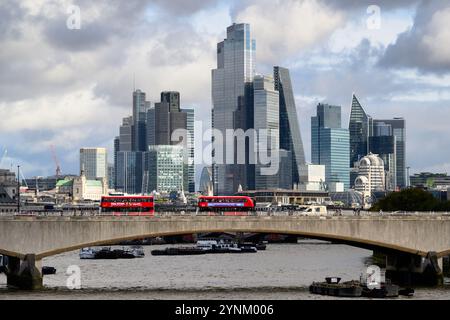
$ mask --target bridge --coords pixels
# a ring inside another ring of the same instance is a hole
[[[127,240],[163,236],[217,232],[232,232],[297,235],[303,237],[326,240],[336,243],[341,243],[385,253],[389,257],[387,264],[393,271],[404,271],[422,273],[431,268],[437,277],[441,276],[442,257],[450,255],[450,216],[407,216],[403,217],[391,216],[364,217],[332,216],[315,217],[295,216],[228,216],[166,215],[153,217],[97,216],[82,217],[20,217],[16,216],[0,217],[0,254],[8,256],[7,277],[8,284],[22,288],[38,288],[42,286],[41,262],[43,258],[89,246],[112,244]]]

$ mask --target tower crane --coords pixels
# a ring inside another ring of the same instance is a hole
[[[61,170],[58,159],[56,155],[55,149],[54,145],[51,145],[50,147],[52,154],[53,161],[55,162],[56,167],[55,174],[56,172],[56,177],[59,177],[61,174]]]

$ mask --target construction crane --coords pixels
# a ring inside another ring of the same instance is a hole
[[[55,149],[54,145],[51,145],[50,147],[52,154],[53,160],[55,163],[56,167],[55,174],[56,172],[56,177],[59,177],[61,174],[61,170],[58,159],[56,155]]]

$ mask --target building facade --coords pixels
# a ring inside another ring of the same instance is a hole
[[[273,78],[268,76],[255,76],[253,85],[254,91],[254,127],[255,131],[258,136],[258,157],[255,166],[255,190],[276,189],[279,185],[279,161],[280,163],[279,151],[279,92],[275,90]],[[271,158],[271,163],[266,165],[267,160],[260,157],[264,153]],[[278,168],[275,172],[268,173],[264,172],[270,166]]]
[[[80,173],[84,173],[87,179],[108,178],[108,173],[107,152],[106,148],[80,148]]]
[[[194,134],[195,120],[195,113],[194,108],[184,108],[180,110],[187,115],[186,128],[189,136],[188,139],[184,145],[186,149],[184,162],[185,162],[184,190],[188,192],[194,193],[196,191],[195,184],[195,166],[194,162],[195,158],[195,138]]]
[[[251,36],[250,24],[233,24],[227,28],[227,35],[226,39],[217,45],[217,68],[212,71],[212,101],[213,105],[212,116],[212,122],[213,128],[219,131],[225,138],[227,129],[239,129],[234,124],[235,113],[244,102],[246,83],[252,82],[255,75],[255,60],[256,45],[255,41]],[[212,155],[213,159],[213,170],[214,190],[215,194],[234,194],[237,190],[238,186],[246,184],[246,177],[241,174],[242,171],[233,164],[225,164],[225,159],[218,159],[218,155],[225,155],[227,151],[225,147],[228,142],[224,139],[222,144],[212,136],[215,149],[221,148],[222,152],[215,151]]]
[[[300,129],[295,101],[291,81],[290,74],[288,69],[277,66],[274,69],[275,90],[279,91],[279,121],[280,143],[280,148],[289,152],[290,152],[292,164],[291,166],[292,172],[292,180],[288,189],[292,189],[294,185],[299,183],[299,175],[300,167],[305,164],[305,157],[303,144]]]
[[[368,138],[371,134],[371,122],[372,120],[370,116],[368,116],[355,95],[352,95],[352,101],[351,112],[349,125],[350,143],[350,167],[353,167],[355,162],[357,162],[363,157],[368,154]]]
[[[355,181],[354,185],[355,190],[369,196],[375,191],[386,191],[385,173],[385,169],[384,162],[379,156],[375,154],[370,153],[361,159],[360,159],[358,167],[358,176]]]
[[[152,190],[149,193],[154,191],[162,193],[169,193],[173,191],[178,191],[183,189],[184,177],[184,154],[183,147],[179,145],[160,145],[156,146],[150,146],[145,158],[145,171],[148,171],[148,190]]]
[[[350,139],[348,130],[341,128],[341,107],[322,104],[317,105],[317,115],[311,118],[311,138],[312,160],[313,164],[325,165],[325,179],[327,184],[336,183],[343,183],[346,191],[350,186],[350,169],[349,165],[350,161]]]

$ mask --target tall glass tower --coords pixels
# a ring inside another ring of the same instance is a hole
[[[292,163],[291,167],[292,173],[292,180],[290,188],[292,188],[293,184],[299,183],[299,175],[300,167],[305,164],[305,156],[298,119],[295,102],[289,71],[288,69],[277,66],[274,69],[275,90],[279,91],[279,102],[280,124],[280,149],[283,149],[291,153]]]
[[[235,194],[239,185],[244,185],[246,178],[241,176],[242,170],[236,170],[236,166],[232,164],[225,164],[225,155],[222,159],[218,159],[218,155],[224,155],[232,150],[227,151],[225,147],[227,143],[225,139],[227,129],[239,129],[235,124],[234,117],[236,111],[242,108],[245,103],[245,93],[246,83],[252,82],[255,74],[255,58],[256,44],[255,40],[251,38],[250,24],[233,24],[227,28],[227,39],[217,44],[217,68],[212,71],[212,101],[213,105],[212,116],[212,121],[213,129],[219,130],[224,138],[222,145],[219,145],[219,141],[212,137],[215,148],[221,148],[223,152],[213,151],[213,172],[214,190],[215,194]]]
[[[353,167],[354,163],[360,160],[360,159],[368,154],[368,139],[371,134],[371,124],[372,120],[370,116],[368,116],[354,94],[352,98],[352,103],[350,119],[349,125],[350,139],[350,167]]]
[[[341,128],[341,107],[337,106],[332,106],[320,103],[317,107],[317,115],[311,118],[311,136],[312,162],[315,164],[325,165],[325,178],[327,183],[343,183],[346,191],[350,186],[350,172],[349,161],[350,151],[349,130]]]
[[[395,159],[394,157],[395,165],[395,185],[400,188],[403,188],[407,186],[406,169],[406,124],[404,118],[393,118],[395,119],[383,120],[373,120],[373,127],[375,128],[374,137],[385,137],[385,139],[391,136],[390,145],[383,144],[384,147],[391,147],[391,149],[395,148]],[[376,146],[375,144],[370,148],[374,150]]]

